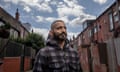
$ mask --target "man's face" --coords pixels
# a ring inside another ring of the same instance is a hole
[[[65,24],[62,22],[56,22],[52,31],[53,31],[53,35],[56,40],[58,40],[62,41],[66,40],[67,36],[67,33]]]

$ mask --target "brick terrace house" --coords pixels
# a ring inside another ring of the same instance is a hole
[[[100,15],[94,20],[86,20],[83,24],[83,31],[72,41],[73,47],[77,47],[77,48],[79,52],[81,64],[82,67],[84,72],[120,72],[120,0],[118,0],[115,2]]]
[[[23,26],[19,20],[19,13],[17,8],[16,15],[15,14],[16,17],[15,18],[13,17],[9,14],[3,9],[0,7],[0,25],[6,24],[6,23],[10,24],[11,28],[9,30],[10,34],[10,38],[12,36],[14,38],[19,38],[17,37],[24,38],[28,35],[29,35],[29,31]],[[14,56],[12,57],[8,55],[9,56],[0,57],[0,72],[20,72],[20,56],[18,55],[19,56]],[[0,46],[1,44],[0,48],[1,46],[0,51],[0,56],[1,56],[3,51],[2,50],[2,46],[3,48],[5,43],[6,45],[6,42],[10,39],[4,39],[0,38]],[[25,57],[25,70],[30,69],[30,57]],[[14,50],[17,48],[12,48],[14,49],[9,49],[9,51],[10,53],[10,50]]]

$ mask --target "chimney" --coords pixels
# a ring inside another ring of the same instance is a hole
[[[20,16],[18,11],[18,7],[16,10],[16,14],[15,18],[18,22],[19,20],[19,16]]]

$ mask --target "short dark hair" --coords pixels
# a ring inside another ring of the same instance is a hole
[[[53,29],[55,24],[57,23],[55,22],[63,22],[64,24],[64,21],[62,20],[55,20],[51,25],[51,29]]]

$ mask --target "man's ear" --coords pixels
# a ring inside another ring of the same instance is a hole
[[[54,33],[53,30],[51,30],[49,31],[52,38],[54,37]]]
[[[51,36],[53,36],[54,32],[55,31],[51,30],[49,31]]]
[[[50,30],[50,33],[53,34],[53,30]]]

